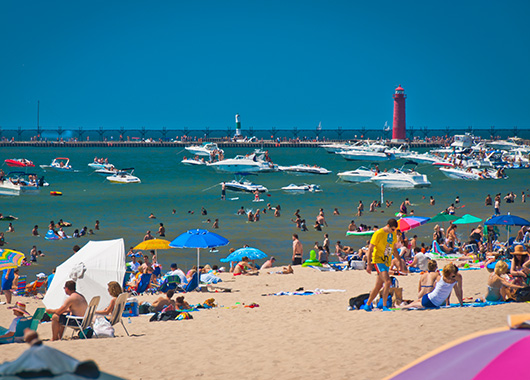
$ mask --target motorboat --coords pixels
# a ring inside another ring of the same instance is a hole
[[[283,190],[289,192],[297,193],[312,192],[320,192],[322,191],[319,186],[320,185],[312,184],[301,184],[303,185],[290,184],[290,185],[280,188]]]
[[[141,183],[141,180],[137,177],[133,175],[134,171],[134,168],[126,168],[124,169],[120,169],[114,174],[110,176],[106,177],[106,178],[109,182],[122,184],[135,183]]]
[[[408,145],[403,144],[396,148],[397,147],[388,148],[384,150],[385,153],[389,153],[394,155],[397,159],[402,158],[406,155],[414,153],[418,153],[417,152],[411,151],[408,146]]]
[[[506,176],[498,175],[499,171],[494,169],[489,169],[485,168],[483,169],[469,168],[465,169],[457,167],[449,168],[451,167],[444,167],[439,169],[443,174],[452,179],[473,180],[477,180],[500,179],[507,178]]]
[[[112,169],[108,168],[103,168],[93,171],[96,173],[103,176],[107,176],[112,175],[118,173],[118,169],[114,168]]]
[[[414,162],[408,161],[399,169],[393,169],[387,172],[379,172],[372,177],[370,181],[378,186],[382,185],[386,188],[419,188],[430,187],[432,183],[428,180],[427,176],[419,173],[415,169],[418,164]],[[413,168],[406,168],[407,165],[413,165]]]
[[[342,172],[337,174],[341,180],[348,182],[352,182],[357,183],[370,181],[370,180],[374,175],[376,173],[375,169],[363,167],[365,166],[362,166],[354,170]]]
[[[89,167],[95,170],[100,169],[112,169],[114,168],[114,164],[95,162],[93,162],[88,164]]]
[[[58,171],[67,172],[72,172],[74,171],[70,165],[69,164],[69,158],[68,158],[59,157],[54,159],[50,165],[40,165],[41,168],[45,170],[48,168]]]
[[[29,160],[22,158],[20,159],[6,159],[5,162],[9,167],[33,167],[35,166],[33,162]]]
[[[17,172],[9,172],[4,180],[0,182],[0,195],[6,195],[17,196],[23,194],[39,194],[41,186],[45,186],[49,185],[44,181],[44,176],[39,179],[35,173],[28,173],[16,171]]]
[[[516,149],[521,147],[520,145],[513,141],[507,140],[496,140],[494,141],[490,141],[486,143],[486,145],[493,149],[506,150]]]
[[[224,153],[224,151],[218,147],[217,143],[205,142],[201,144],[203,145],[195,145],[187,147],[184,148],[189,152],[194,155],[210,157],[211,153],[220,152],[220,153]]]
[[[234,158],[227,159],[207,164],[217,170],[220,171],[235,173],[252,173],[259,172],[276,171],[278,170],[278,166],[270,162],[264,161],[262,155],[251,154],[247,156],[239,155]]]
[[[328,174],[332,172],[324,168],[314,165],[314,166],[303,164],[297,164],[299,165],[285,166],[279,166],[279,170],[281,171],[290,172],[300,173],[317,174]]]
[[[345,151],[341,151],[336,153],[341,155],[344,159],[352,161],[385,161],[392,160],[396,158],[392,153],[383,152],[374,150],[349,150]]]
[[[340,151],[354,149],[363,145],[364,143],[361,141],[359,141],[353,144],[352,144],[348,142],[346,143],[338,143],[324,144],[320,145],[320,147],[325,149],[328,153],[336,153]]]
[[[432,163],[440,161],[441,159],[440,157],[427,152],[425,153],[412,153],[406,154],[401,157],[402,159],[411,160],[420,163],[425,163],[432,164]]]
[[[184,158],[181,162],[182,164],[190,166],[205,165],[206,165],[206,161],[205,163],[204,159],[194,158]]]
[[[239,180],[233,180],[229,182],[223,182],[227,190],[253,193],[257,191],[261,193],[269,191],[265,186],[253,183],[247,180],[241,179]]]

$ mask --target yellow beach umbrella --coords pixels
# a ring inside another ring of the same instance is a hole
[[[169,246],[170,241],[163,239],[151,239],[142,242],[135,246],[134,249],[141,250],[154,250],[156,255],[158,249],[163,250],[171,249],[172,247]]]

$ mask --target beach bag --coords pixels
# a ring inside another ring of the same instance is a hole
[[[525,287],[523,288],[517,289],[516,293],[515,294],[515,301],[518,302],[529,302],[530,300],[530,287]]]
[[[98,317],[95,321],[93,327],[94,331],[96,334],[98,338],[114,337],[114,334],[115,330],[107,319],[103,317]]]
[[[350,297],[349,303],[351,308],[357,310],[359,310],[361,307],[369,297],[369,293],[365,293],[367,294],[362,294],[358,296],[351,298]]]

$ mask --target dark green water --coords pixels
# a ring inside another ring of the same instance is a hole
[[[75,173],[44,172],[38,167],[34,170],[40,175],[44,174],[51,187],[42,189],[39,195],[14,197],[0,196],[0,212],[6,215],[12,214],[20,218],[14,222],[15,233],[6,233],[7,247],[28,253],[34,244],[47,255],[34,264],[21,270],[31,276],[39,272],[47,272],[70,256],[75,243],[82,246],[90,239],[101,240],[124,237],[126,249],[139,243],[147,230],[156,231],[160,222],[166,226],[166,239],[171,240],[190,228],[209,228],[204,220],[219,218],[221,227],[216,232],[230,239],[230,246],[219,248],[219,253],[201,252],[201,263],[220,264],[219,259],[226,256],[230,247],[238,248],[245,244],[256,247],[278,258],[279,265],[288,263],[291,256],[291,235],[298,232],[307,254],[316,240],[322,243],[324,231],[329,233],[333,246],[337,240],[355,247],[362,246],[364,239],[345,237],[346,228],[353,218],[358,223],[382,226],[398,210],[400,202],[409,197],[416,215],[432,217],[453,202],[457,194],[465,207],[457,211],[458,216],[467,213],[484,218],[491,216],[493,209],[484,207],[484,199],[487,194],[514,192],[519,196],[514,204],[502,204],[501,212],[514,214],[528,218],[528,205],[520,202],[521,191],[528,192],[529,170],[508,170],[509,179],[502,181],[469,181],[449,180],[432,165],[420,165],[417,171],[428,175],[432,188],[401,191],[385,190],[385,198],[395,202],[390,209],[378,209],[373,213],[368,212],[370,201],[380,199],[380,189],[372,184],[350,184],[338,181],[337,172],[355,169],[365,163],[348,162],[337,155],[329,154],[322,149],[298,148],[277,148],[268,150],[274,162],[283,165],[303,163],[320,165],[334,172],[328,176],[296,175],[284,173],[266,173],[250,177],[252,181],[268,187],[270,196],[264,196],[265,202],[254,204],[252,194],[228,192],[227,198],[240,197],[237,201],[221,201],[219,182],[232,180],[233,176],[216,172],[209,167],[191,167],[180,164],[184,152],[167,148],[65,148],[61,149],[41,148],[1,148],[0,159],[27,157],[37,165],[48,164],[56,157],[69,157],[71,165],[81,172]],[[106,157],[117,167],[136,167],[135,174],[142,180],[141,184],[118,185],[109,183],[87,166],[95,156]],[[87,227],[92,230],[97,219],[102,227],[94,236],[48,242],[43,238],[50,220],[57,222],[60,218],[74,225],[64,231],[71,235],[75,228]],[[194,250],[173,249],[159,252],[159,260],[167,269],[170,262],[177,261],[182,267],[191,267],[196,261]],[[273,206],[282,205],[281,217],[276,218],[270,213],[262,215],[260,223],[248,223],[245,217],[235,215],[241,205],[248,209],[264,208],[269,201]],[[287,194],[278,189],[291,183],[314,183],[320,185],[324,192],[299,195]],[[300,232],[290,220],[296,209],[300,209],[302,217],[306,219],[309,232]],[[311,229],[320,208],[324,208],[328,226],[321,233]],[[429,244],[433,226],[428,223],[409,234],[417,234],[424,243]],[[365,214],[359,218],[355,216],[359,199],[365,204]],[[250,152],[243,149],[226,149],[226,157]],[[402,160],[380,164],[381,169],[401,166]],[[33,225],[38,225],[41,237],[31,237]],[[463,238],[471,227],[461,226],[458,231]],[[53,190],[64,192],[62,197],[53,197],[48,194]],[[436,198],[436,206],[430,206],[428,200],[431,195]],[[333,217],[332,212],[336,206],[342,215]],[[200,214],[201,206],[209,211],[206,217]],[[7,228],[8,222],[2,221],[0,227],[4,232]],[[147,219],[152,212],[158,219]],[[4,171],[12,170],[4,165]]]

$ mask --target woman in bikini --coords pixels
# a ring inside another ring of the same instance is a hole
[[[233,273],[234,276],[241,275],[258,275],[259,273],[252,265],[249,261],[249,257],[243,257],[239,263],[235,266]]]
[[[419,292],[418,297],[420,299],[426,294],[431,293],[434,289],[434,285],[440,276],[437,265],[437,262],[434,260],[429,260],[428,265],[428,272],[421,274],[419,282],[419,286],[418,291]]]

